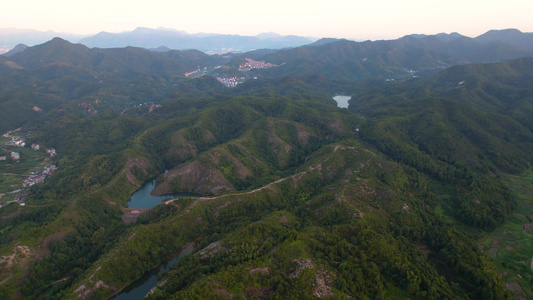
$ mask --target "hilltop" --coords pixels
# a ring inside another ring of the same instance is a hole
[[[193,251],[160,276],[147,299],[228,298],[289,299],[293,298],[506,299],[532,296],[529,269],[503,270],[481,238],[489,239],[523,203],[517,204],[517,194],[504,178],[516,178],[531,168],[533,140],[532,106],[533,59],[528,51],[500,41],[479,41],[456,34],[431,36],[414,35],[391,41],[361,42],[328,39],[297,48],[219,56],[196,51],[154,51],[133,47],[109,49],[92,48],[57,38],[6,57],[0,55],[0,128],[6,131],[17,125],[31,134],[31,141],[56,149],[58,155],[50,159],[58,169],[44,184],[29,187],[25,206],[10,205],[0,208],[0,299],[108,299],[190,245]],[[141,212],[127,206],[131,194],[155,179],[154,195],[172,195],[172,199]],[[530,266],[530,248],[526,238],[523,245],[513,244],[515,253],[504,265]],[[530,215],[513,214],[513,231],[530,227]],[[341,92],[352,97],[348,109],[337,107],[331,96]],[[244,77],[243,82],[229,89],[219,81],[222,76]]]

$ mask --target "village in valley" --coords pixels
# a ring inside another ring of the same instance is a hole
[[[14,131],[6,133],[2,137],[3,146],[0,150],[0,208],[12,203],[17,203],[23,207],[30,188],[35,185],[44,183],[47,178],[53,175],[57,168],[50,160],[58,154],[54,148],[41,148],[40,144],[34,143],[27,145],[26,137],[21,135],[11,135]]]
[[[242,73],[242,76],[233,76],[221,75],[219,74],[214,77],[226,87],[231,88],[243,83],[248,79],[257,79],[256,76],[251,77],[245,74],[245,73],[254,69],[263,69],[281,66],[276,64],[268,63],[264,61],[258,61],[248,58],[244,58],[245,62],[239,65],[238,70]],[[230,67],[217,66],[213,68],[203,67],[198,66],[198,69],[184,74],[187,78],[197,78],[206,75],[212,74],[216,74],[218,69],[224,68],[228,68]]]

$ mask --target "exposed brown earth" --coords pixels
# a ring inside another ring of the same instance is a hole
[[[319,298],[329,297],[334,296],[334,295],[331,290],[332,290],[333,279],[330,275],[329,276],[325,270],[319,269],[316,274],[315,279],[316,277],[316,287],[313,293],[313,295]]]
[[[526,234],[533,234],[533,223],[524,223],[523,226],[523,230],[522,232]]]
[[[50,251],[49,247],[51,243],[62,240],[66,237],[69,232],[70,231],[64,231],[60,232],[54,233],[46,237],[43,241],[41,248],[35,249],[34,254],[34,259],[36,260],[42,257],[49,255],[51,251]]]
[[[123,213],[122,219],[125,225],[127,225],[136,222],[139,217],[148,213],[149,209],[142,209],[136,208],[138,209],[132,208],[124,208],[122,209]]]
[[[306,269],[312,269],[314,268],[314,264],[313,266],[311,259],[299,258],[297,259],[292,260],[297,263],[297,267],[296,268],[292,273],[288,275],[288,278],[296,278],[300,276],[302,272]]]
[[[262,276],[270,274],[270,271],[268,267],[263,267],[259,268],[255,268],[250,270],[250,274],[253,275],[260,275]]]
[[[179,192],[187,192],[206,195],[220,195],[228,191],[233,190],[233,186],[219,171],[214,168],[208,167],[198,161],[194,161],[184,165],[180,168],[174,169],[165,174],[163,182],[156,186],[152,192],[152,194],[157,196]],[[176,185],[180,186],[178,190],[174,189]]]
[[[216,254],[224,252],[228,249],[224,247],[222,247],[221,241],[217,241],[210,244],[200,251],[199,250],[198,255],[200,255],[202,259],[204,259],[208,257],[214,257]]]
[[[21,266],[26,265],[29,261],[32,251],[26,246],[20,246],[15,246],[11,255],[5,256],[0,257],[0,275],[4,278],[0,281],[0,285],[7,281],[11,278],[12,274],[12,268],[15,266]]]
[[[244,291],[244,295],[246,299],[252,299],[263,300],[269,299],[269,295],[274,292],[272,288],[255,287],[253,286],[247,286]]]
[[[148,174],[148,168],[152,167],[152,165],[148,159],[144,158],[129,158],[126,164],[126,177],[128,181],[132,184],[136,186],[140,186],[142,183],[132,174],[131,170],[132,170],[134,166],[144,171],[145,174]]]

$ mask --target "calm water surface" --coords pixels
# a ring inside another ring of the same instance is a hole
[[[171,195],[155,196],[150,195],[155,186],[155,179],[144,183],[142,187],[133,194],[128,202],[128,208],[151,208],[160,203],[171,199],[175,198],[175,195]]]
[[[175,265],[182,257],[191,253],[194,249],[194,245],[190,245],[182,250],[179,255],[173,258],[152,271],[146,273],[139,279],[131,284],[122,291],[116,296],[110,299],[117,300],[132,300],[143,299],[150,290],[155,286],[157,282],[157,278],[158,274],[169,271],[171,267]]]
[[[348,102],[351,98],[351,96],[339,95],[337,95],[332,98],[337,102],[338,107],[343,108],[348,108],[349,103]]]

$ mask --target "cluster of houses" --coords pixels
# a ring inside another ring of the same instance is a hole
[[[47,152],[45,153],[49,154],[50,157],[53,157],[57,155],[56,150],[53,148],[48,148],[44,150]]]
[[[25,147],[26,143],[26,141],[25,137],[19,136],[13,136],[10,140],[5,143],[6,146],[23,147]],[[18,152],[3,149],[7,153],[8,153],[11,160],[16,161],[20,160],[20,153]],[[0,155],[0,161],[4,161],[8,160],[6,155],[2,155],[1,157]],[[33,149],[33,144],[32,147]]]
[[[256,61],[252,59],[248,58],[246,58],[246,63],[243,63],[245,64],[239,66],[239,71],[249,71],[253,69],[262,69],[274,67],[275,67],[279,66],[271,63],[265,63],[265,61]]]
[[[11,203],[19,203],[20,206],[25,206],[26,196],[30,193],[27,191],[23,191],[19,189],[11,192],[9,193],[20,193],[13,199],[15,200],[4,202],[0,202],[0,208],[7,205]],[[5,194],[0,194],[0,198],[2,198],[4,195]]]
[[[29,177],[24,180],[22,186],[23,188],[27,188],[32,186],[36,184],[43,184],[47,176],[50,176],[54,174],[52,173],[58,169],[55,165],[45,166],[44,170],[36,172],[31,172]]]
[[[11,140],[6,142],[5,145],[9,146],[24,147],[25,147],[26,143],[26,141],[25,137],[17,136],[13,136]]]
[[[14,161],[18,161],[20,158],[20,153],[12,151],[6,150],[5,150],[9,155],[10,159]],[[2,155],[1,157],[0,155],[0,161],[5,161],[7,160],[7,156],[6,155]]]
[[[15,200],[4,202],[0,202],[0,208],[10,203],[15,202],[22,206],[25,206],[26,197],[29,193],[29,190],[23,190],[37,184],[42,184],[48,176],[52,176],[57,169],[56,165],[48,165],[42,170],[35,172],[30,172],[30,176],[23,181],[22,185],[22,189],[19,189],[9,192],[9,194],[17,194],[14,199]],[[26,138],[18,136],[13,136],[10,141],[5,142],[5,146],[26,147]],[[18,161],[21,157],[19,152],[4,149],[4,153],[5,151],[13,161]],[[46,148],[45,151],[49,156],[51,158],[57,155],[55,148]],[[41,150],[39,144],[34,143],[30,146],[32,150],[37,151]],[[7,161],[7,155],[0,156],[0,161]],[[0,199],[3,198],[4,194],[0,194]],[[45,161],[50,159],[47,158]]]
[[[244,82],[245,78],[246,77],[216,77],[217,80],[227,87],[234,87],[243,82]]]
[[[14,137],[9,141],[4,144],[8,146],[25,147],[25,138],[21,137]],[[16,161],[20,160],[21,157],[19,152],[4,149],[4,151],[8,154],[11,159],[11,160]],[[53,148],[48,148],[44,151],[51,157],[53,157],[57,155],[56,150]],[[34,143],[31,145],[31,149],[35,151],[39,151],[41,149],[40,148],[39,144]],[[1,155],[0,157],[0,161],[6,161],[7,159],[7,155]]]

